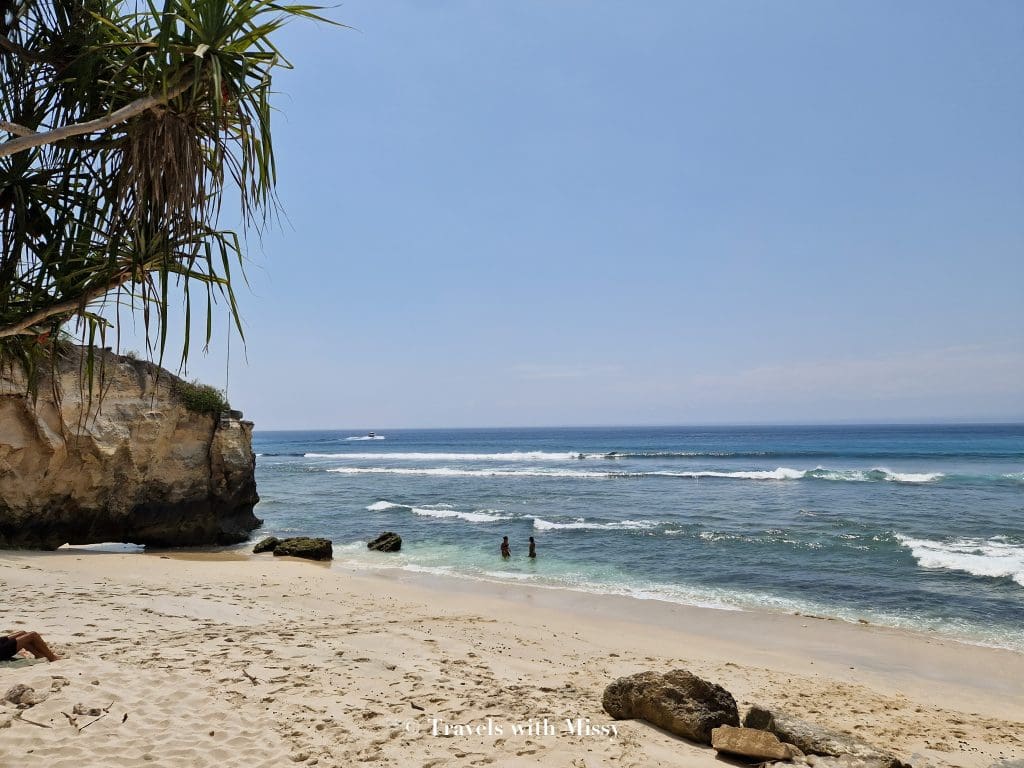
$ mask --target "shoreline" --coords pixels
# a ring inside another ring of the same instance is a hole
[[[498,591],[525,589],[552,591],[603,599],[616,599],[714,611],[802,617],[802,619],[835,622],[853,626],[866,626],[919,637],[924,640],[950,642],[966,646],[1002,650],[1017,654],[1024,654],[1024,635],[1017,646],[1005,644],[953,630],[933,629],[897,623],[838,615],[828,615],[829,607],[824,605],[813,607],[818,613],[790,608],[774,608],[768,604],[732,604],[722,601],[718,603],[678,600],[655,594],[648,596],[599,591],[600,583],[592,589],[555,583],[542,583],[523,579],[461,573],[456,571],[445,572],[440,568],[413,564],[397,565],[384,562],[378,564],[337,554],[340,546],[335,548],[335,558],[329,563],[319,564],[343,572],[380,574],[391,571],[407,574],[412,578],[437,579],[493,586]],[[218,553],[223,553],[225,559],[261,559],[272,556],[268,554],[253,555],[251,541],[246,544],[215,548],[181,548],[174,550],[150,550],[139,554],[168,556],[174,559],[217,559]]]
[[[410,568],[399,565],[374,565],[352,560],[347,562],[337,558],[333,561],[332,568],[355,573],[382,573],[391,571],[407,574],[413,578],[447,580],[493,586],[497,591],[514,593],[519,589],[530,589],[559,592],[593,598],[631,601],[707,611],[772,616],[792,616],[806,619],[840,623],[851,626],[865,626],[918,637],[927,640],[939,640],[966,646],[1005,651],[1016,654],[1024,654],[1024,639],[1018,648],[954,632],[873,621],[862,618],[855,619],[837,615],[825,615],[772,607],[768,605],[713,604],[672,599],[655,594],[645,598],[634,594],[599,591],[596,584],[594,590],[555,583],[550,584],[512,578],[506,579],[455,572],[444,572],[428,567],[415,566]],[[817,609],[826,612],[828,606],[821,606]]]
[[[580,593],[400,571],[374,572],[283,558],[231,557],[230,552],[115,554],[63,550],[54,553],[0,552],[0,578],[10,591],[33,595],[19,606],[19,627],[37,629],[65,660],[0,673],[4,683],[47,684],[55,674],[71,682],[27,715],[52,727],[45,729],[17,723],[0,731],[0,751],[31,765],[82,765],[82,749],[118,748],[119,764],[143,766],[159,751],[166,765],[270,765],[284,758],[312,765],[346,765],[378,755],[382,765],[502,765],[648,765],[721,765],[711,750],[680,741],[638,721],[617,721],[619,736],[583,744],[566,738],[533,738],[529,744],[483,736],[459,739],[462,751],[453,753],[450,738],[429,734],[430,719],[454,723],[534,717],[588,717],[598,726],[611,721],[600,706],[602,689],[617,677],[648,669],[685,668],[732,691],[742,710],[753,703],[776,706],[818,724],[854,733],[919,765],[987,766],[1024,755],[1024,690],[1024,655],[882,627],[768,612],[725,611],[617,596],[587,598]],[[76,735],[60,713],[90,697],[112,707],[112,717]]]
[[[883,625],[854,623],[837,618],[763,610],[731,609],[691,605],[653,598],[645,599],[622,595],[589,593],[565,588],[500,582],[382,567],[366,575],[367,579],[398,583],[428,592],[439,587],[446,595],[460,595],[476,608],[490,599],[557,613],[569,613],[595,623],[610,622],[642,625],[648,629],[688,635],[722,644],[717,654],[724,659],[732,652],[754,658],[782,658],[796,642],[796,635],[813,634],[813,659],[809,663],[825,666],[835,677],[844,677],[847,670],[874,675],[879,683],[898,671],[943,683],[972,687],[980,683],[962,657],[962,648],[991,652],[991,661],[1010,669],[1019,669],[1021,676],[995,681],[980,688],[1006,697],[1017,706],[1020,718],[1024,720],[1024,693],[1017,681],[1024,678],[1024,654],[1018,650],[981,645],[939,635]],[[949,662],[936,666],[932,660],[916,668],[910,654],[899,654],[899,648],[907,644],[928,644]],[[755,632],[764,633],[766,629],[777,634],[759,637],[760,647],[754,648],[749,639]],[[356,580],[366,571],[333,566]],[[810,656],[803,656],[794,671],[805,664]],[[580,595],[594,598],[581,602]],[[798,631],[815,627],[812,633]],[[892,660],[900,655],[901,663]]]
[[[381,562],[377,564],[353,558],[338,557],[336,550],[335,559],[325,562],[310,561],[297,558],[284,558],[356,576],[362,574],[405,581],[423,580],[428,582],[435,579],[442,583],[450,581],[452,591],[460,591],[459,583],[466,582],[492,588],[495,593],[514,598],[522,590],[563,592],[569,600],[574,595],[604,600],[619,600],[706,611],[772,616],[787,616],[806,620],[830,622],[906,635],[927,642],[951,643],[972,648],[982,648],[1024,655],[1024,638],[1019,647],[1003,645],[958,633],[834,615],[825,615],[779,608],[774,610],[770,605],[745,605],[713,604],[675,600],[654,594],[649,597],[593,590],[561,584],[547,584],[512,578],[506,579],[456,572],[441,572],[440,568],[408,564],[412,567]],[[254,539],[243,544],[220,547],[197,547],[132,551],[91,549],[105,545],[64,546],[58,552],[85,552],[89,554],[131,554],[185,561],[262,561],[273,557],[270,553],[252,554]],[[826,606],[820,606],[823,614],[828,610]],[[0,558],[6,552],[0,549]],[[12,554],[23,550],[10,550]]]

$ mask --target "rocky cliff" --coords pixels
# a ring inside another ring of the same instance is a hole
[[[251,448],[252,422],[189,411],[172,387],[178,378],[150,363],[101,351],[103,395],[98,399],[81,385],[80,353],[76,350],[60,363],[57,378],[60,394],[58,406],[49,381],[42,384],[35,404],[25,393],[25,385],[17,371],[0,372],[0,548],[55,548],[65,543],[128,542],[162,547],[242,542],[261,523],[252,512],[258,499],[254,475],[255,458]]]

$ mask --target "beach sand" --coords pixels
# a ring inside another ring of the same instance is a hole
[[[754,701],[854,734],[919,765],[985,766],[1024,759],[1024,654],[962,644],[928,635],[801,616],[706,609],[639,600],[430,577],[393,570],[365,571],[271,557],[94,553],[70,550],[53,553],[0,552],[0,580],[6,596],[5,629],[37,629],[63,658],[55,663],[0,669],[1,690],[22,682],[50,696],[31,709],[0,708],[0,765],[30,767],[351,765],[424,766],[721,766],[714,753],[637,721],[612,721],[601,709],[601,693],[614,678],[635,672],[683,667],[732,691],[742,711]],[[547,718],[555,734],[514,734],[511,726]],[[599,730],[595,735],[568,734],[565,721],[581,718]],[[480,727],[481,734],[444,735],[444,724]],[[73,715],[76,703],[100,709],[100,716]],[[616,736],[599,733],[614,723]]]

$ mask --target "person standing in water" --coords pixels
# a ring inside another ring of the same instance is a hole
[[[510,558],[510,548],[508,538],[508,536],[504,536],[501,546],[501,554],[502,558],[506,560]]]
[[[537,556],[536,551],[536,547],[534,537],[530,535],[529,540],[529,548],[528,557],[535,560]]]

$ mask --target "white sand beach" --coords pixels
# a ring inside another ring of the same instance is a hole
[[[635,672],[683,667],[730,690],[743,710],[755,701],[861,737],[917,765],[984,766],[1024,758],[1024,654],[887,629],[800,616],[694,608],[657,602],[436,578],[395,571],[368,572],[268,556],[113,554],[72,551],[49,553],[0,552],[0,581],[7,596],[6,630],[35,629],[64,657],[59,662],[0,669],[0,688],[25,684],[50,695],[40,704],[20,711],[7,704],[0,712],[0,765],[57,768],[100,766],[266,766],[291,763],[324,766],[638,766],[721,765],[713,750],[684,742],[640,721],[613,721],[601,708],[601,692],[614,678]],[[556,733],[514,733],[512,728],[546,720]],[[74,715],[76,704],[100,710],[100,715]],[[566,721],[579,719],[585,734],[569,733]]]

